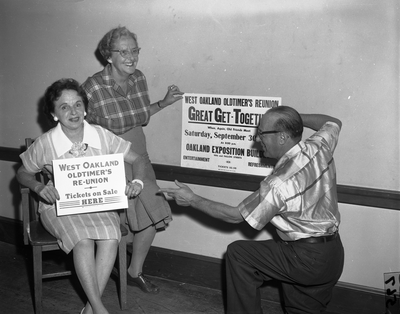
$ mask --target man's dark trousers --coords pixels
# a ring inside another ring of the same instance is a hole
[[[320,313],[324,311],[331,298],[333,288],[342,274],[344,259],[344,250],[339,235],[331,241],[319,243],[289,242],[268,240],[264,241],[250,241],[242,240],[234,242],[228,246],[226,258],[227,302],[227,314],[243,314],[262,313],[260,293],[260,287],[264,281],[275,279],[282,283],[285,310],[289,314]]]

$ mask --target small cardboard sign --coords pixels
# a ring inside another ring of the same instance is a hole
[[[56,201],[56,208],[58,216],[96,212],[114,210],[128,207],[128,200],[125,194],[126,183],[123,153],[106,155],[54,160],[53,164],[54,184],[59,193],[60,199]]]
[[[385,294],[386,314],[396,313],[400,313],[400,304],[399,300],[400,292],[400,273],[398,272],[391,272],[387,273],[384,273],[384,282]]]

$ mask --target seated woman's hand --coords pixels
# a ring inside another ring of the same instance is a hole
[[[130,182],[129,181],[126,187],[125,194],[126,194],[128,198],[133,198],[139,195],[143,188],[142,184],[141,184],[137,181],[134,180]]]
[[[54,204],[56,201],[60,199],[57,189],[51,184],[47,185],[42,184],[38,184],[34,189],[35,192],[43,199],[48,203],[50,204]]]

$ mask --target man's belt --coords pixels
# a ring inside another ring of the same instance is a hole
[[[320,243],[324,243],[329,242],[337,238],[338,234],[338,232],[335,232],[334,234],[326,236],[315,237],[303,238],[295,241],[293,242],[308,243],[313,244]]]

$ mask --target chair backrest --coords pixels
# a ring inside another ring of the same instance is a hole
[[[30,221],[39,221],[38,207],[39,203],[39,199],[38,195],[26,187],[21,185],[20,187],[22,199],[22,206],[23,226],[24,240],[24,244],[29,244],[29,233]],[[36,175],[36,179],[44,183],[45,183],[46,177],[41,172]],[[25,140],[26,149],[33,143],[33,139],[27,137]]]

